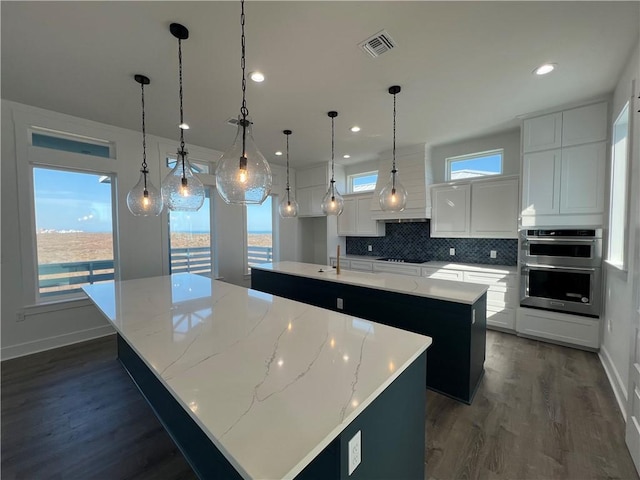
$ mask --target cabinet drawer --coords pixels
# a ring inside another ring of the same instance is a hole
[[[463,271],[441,269],[430,267],[422,267],[422,276],[429,278],[438,279],[457,281],[463,281]]]
[[[346,269],[350,269],[350,261],[342,258],[340,260],[340,267]],[[337,266],[337,262],[335,257],[331,257],[330,260],[330,265],[331,267],[335,267]]]
[[[517,333],[522,335],[548,339],[566,344],[581,346],[595,349],[599,347],[599,341],[600,323],[599,319],[539,310],[524,308],[518,308],[517,312],[516,329]]]
[[[516,311],[512,308],[498,308],[487,305],[487,327],[495,327],[500,329],[515,330]]]
[[[491,286],[487,292],[487,305],[493,305],[499,307],[510,306],[514,306],[514,307],[518,305],[517,289],[513,288],[508,288]]]
[[[472,272],[464,271],[464,280],[467,282],[488,285],[493,285],[516,286],[516,278],[514,274],[491,273],[479,272]]]
[[[351,270],[362,271],[372,272],[373,270],[373,262],[362,261],[356,260],[351,260],[349,261]]]
[[[414,265],[395,264],[379,263],[375,263],[373,266],[373,271],[408,275],[413,276],[421,276],[421,267]]]

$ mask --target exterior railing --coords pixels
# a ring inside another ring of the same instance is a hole
[[[89,261],[56,263],[40,265],[38,269],[40,297],[43,297],[80,292],[82,285],[114,279],[114,260],[91,260]],[[212,269],[211,251],[209,247],[172,248],[170,256],[170,267],[171,273],[177,273],[186,272],[211,275]],[[273,247],[252,246],[248,245],[248,266],[250,266],[273,261]]]

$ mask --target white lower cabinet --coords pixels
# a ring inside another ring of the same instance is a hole
[[[422,275],[429,278],[457,281],[480,284],[488,286],[487,297],[487,327],[513,332],[515,328],[516,318],[515,309],[518,305],[518,286],[515,272],[503,273],[487,271],[483,271],[481,266],[468,267],[466,271],[464,265],[458,265],[454,268],[438,267],[422,267]]]
[[[377,262],[373,264],[373,272],[380,272],[400,274],[412,276],[421,276],[421,267],[418,265],[407,264],[388,262]]]
[[[599,345],[600,319],[521,307],[520,307],[517,309],[516,330],[518,335],[549,340],[563,344],[583,346],[592,349],[597,349]]]
[[[372,272],[373,270],[373,262],[371,261],[354,260],[350,260],[350,270],[359,271]]]
[[[341,257],[340,258],[340,265],[341,269],[344,269],[349,270],[350,268],[350,261]],[[333,267],[337,267],[337,261],[336,257],[330,257],[330,266]]]

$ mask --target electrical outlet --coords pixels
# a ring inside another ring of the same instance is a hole
[[[23,312],[21,311],[20,310],[17,314],[16,318],[16,322],[21,322],[25,320],[25,316]]]
[[[449,251],[450,256],[455,256],[455,248],[450,248]]]
[[[341,298],[337,298],[337,309],[342,310],[343,308],[343,299]]]
[[[350,476],[355,470],[361,462],[361,431],[358,431],[352,438],[348,443],[348,475]]]
[[[497,251],[495,250],[491,250],[490,253],[490,258],[494,258],[493,259],[497,258]]]
[[[368,245],[368,247],[367,247],[369,252],[372,252],[372,245]]]

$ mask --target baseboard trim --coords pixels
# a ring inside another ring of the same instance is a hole
[[[113,334],[116,332],[111,325],[105,325],[88,329],[55,336],[15,345],[7,346],[0,349],[0,358],[2,361],[20,357],[81,342]]]
[[[628,396],[626,387],[605,346],[602,345],[598,354],[599,358],[613,390],[616,399],[625,422],[627,421],[627,414],[626,409]]]

